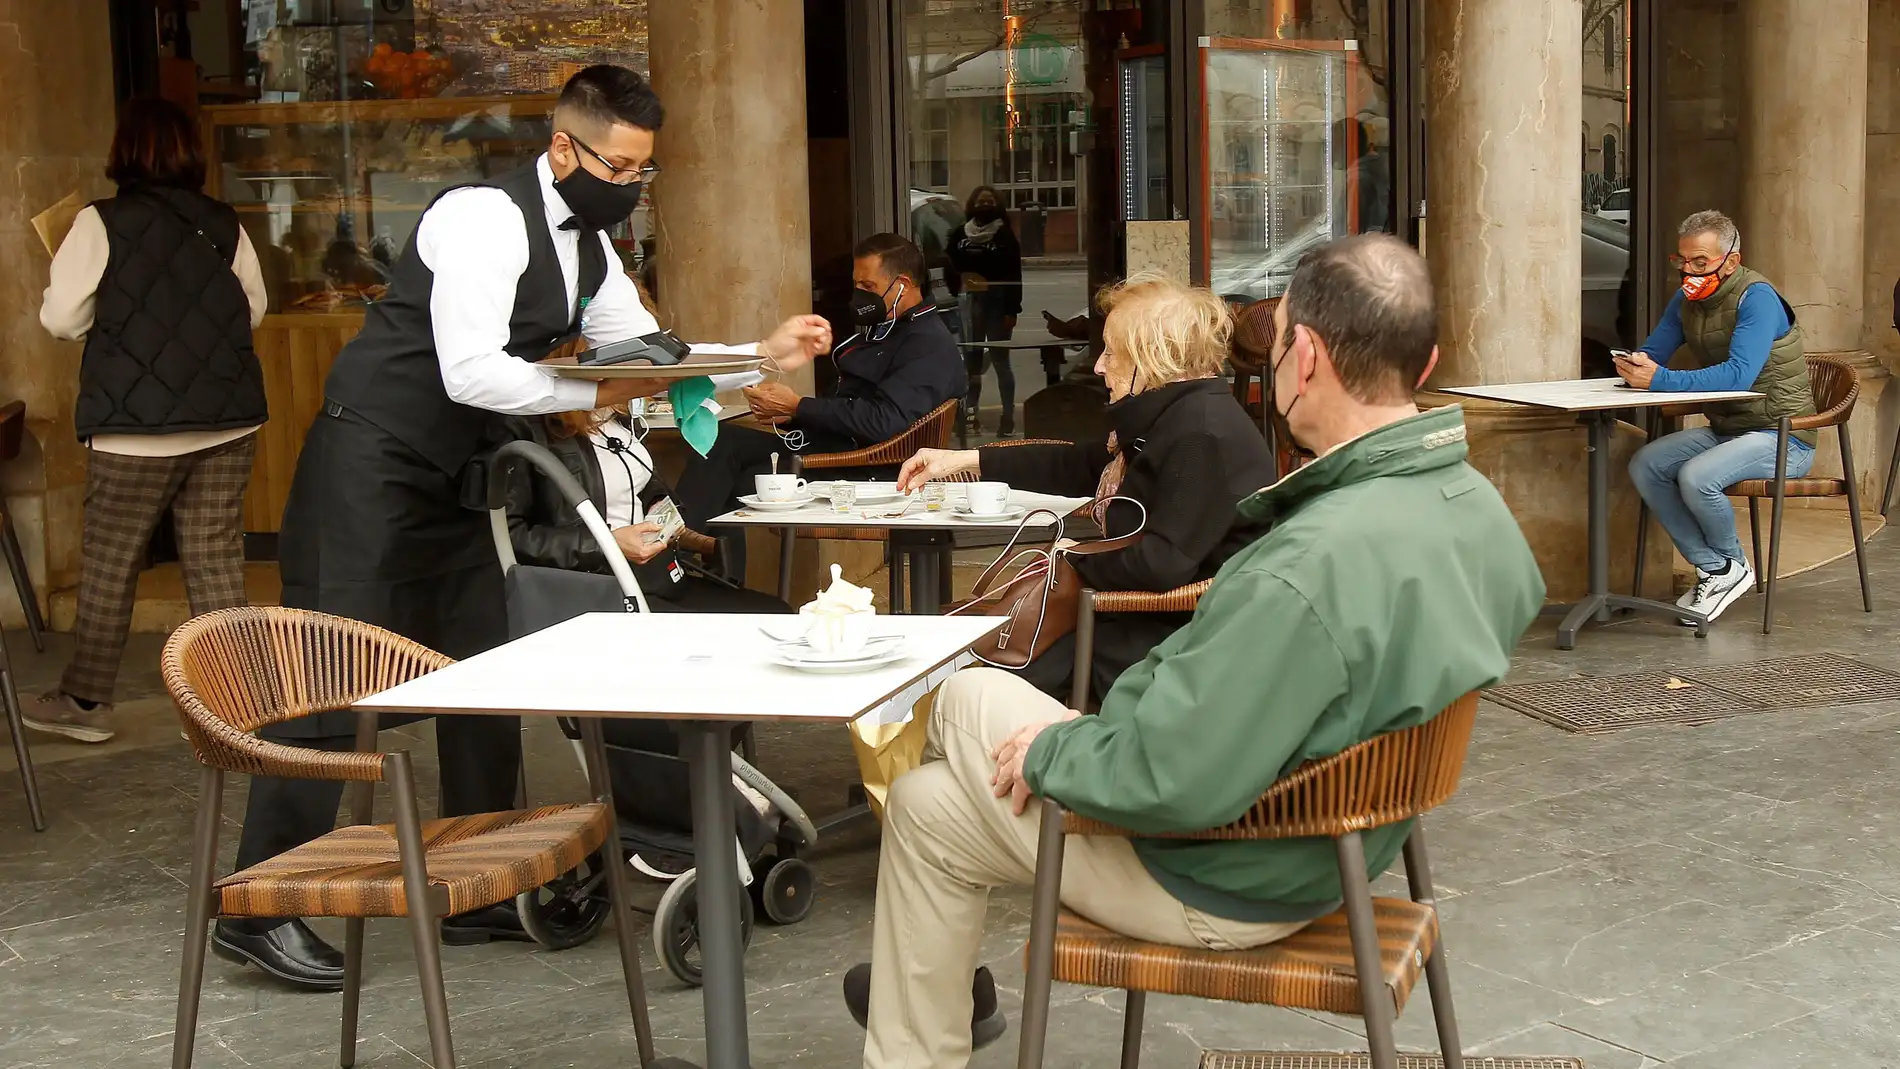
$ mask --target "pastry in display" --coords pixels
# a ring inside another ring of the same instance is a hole
[[[308,294],[290,302],[286,310],[290,312],[313,313],[324,313],[365,306],[382,298],[389,288],[383,284],[352,285],[344,284]]]
[[[452,77],[453,63],[446,55],[420,48],[412,52],[403,52],[384,42],[376,45],[365,61],[365,73],[368,81],[384,96],[411,99],[438,96]]]

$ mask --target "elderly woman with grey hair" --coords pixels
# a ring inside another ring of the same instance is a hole
[[[1633,388],[1662,392],[1755,391],[1761,398],[1707,405],[1708,425],[1672,433],[1644,446],[1630,462],[1631,480],[1686,559],[1697,568],[1698,582],[1677,604],[1713,620],[1752,587],[1755,576],[1743,552],[1726,488],[1742,480],[1772,478],[1775,474],[1778,420],[1814,414],[1802,336],[1793,308],[1768,280],[1741,264],[1741,235],[1731,219],[1713,210],[1690,215],[1679,227],[1678,254],[1670,259],[1682,281],[1648,340],[1634,353],[1616,353],[1617,373]],[[1807,474],[1814,460],[1815,432],[1797,430],[1790,439],[1785,473],[1791,478]]]

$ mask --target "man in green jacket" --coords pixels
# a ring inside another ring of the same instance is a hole
[[[1427,720],[1459,697],[1503,678],[1514,646],[1543,603],[1544,582],[1516,522],[1491,484],[1467,464],[1463,415],[1456,406],[1420,414],[1412,395],[1435,363],[1436,314],[1425,264],[1407,245],[1373,234],[1320,248],[1301,264],[1278,311],[1272,396],[1294,437],[1320,459],[1240,504],[1248,519],[1271,522],[1272,530],[1223,566],[1190,622],[1117,680],[1096,717],[1067,710],[1010,674],[986,669],[958,673],[938,696],[923,765],[895,782],[886,809],[871,962],[846,977],[847,1003],[867,1024],[866,1069],[962,1067],[974,1044],[1003,1032],[992,997],[974,1005],[969,980],[978,963],[988,889],[1033,882],[1038,821],[1024,810],[1031,795],[1054,798],[1078,813],[1149,836],[1206,829],[1238,819],[1273,782],[1302,763]],[[1140,939],[1194,948],[1237,949],[1274,942],[1338,907],[1341,893],[1330,841],[1198,842],[1098,837],[1072,840],[1065,854],[1062,903],[1098,924]],[[1398,854],[1410,825],[1394,825],[1365,835],[1369,876],[1383,872]]]

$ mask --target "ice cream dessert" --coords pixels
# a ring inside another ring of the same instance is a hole
[[[870,635],[870,622],[875,616],[872,591],[843,580],[841,566],[832,564],[830,585],[798,610],[807,623],[806,642],[815,652],[829,654],[854,654],[864,646]]]

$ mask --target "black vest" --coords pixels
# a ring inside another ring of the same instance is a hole
[[[263,424],[268,416],[261,368],[253,350],[248,299],[232,268],[239,242],[239,222],[235,210],[197,192],[165,187],[134,187],[94,204],[108,235],[109,257],[97,290],[93,328],[86,334],[74,420],[81,440],[102,433],[150,434],[238,429]]]
[[[387,296],[370,306],[363,329],[340,353],[326,382],[326,397],[388,432],[445,473],[456,474],[487,445],[500,439],[502,426],[499,414],[451,401],[445,389],[436,352],[430,306],[434,275],[420,257],[413,234],[393,270]],[[506,352],[523,360],[537,361],[579,335],[580,311],[606,278],[606,257],[596,231],[581,230],[577,309],[569,313],[563,276],[547,220],[537,168],[533,164],[485,182],[468,184],[501,189],[517,204],[527,226],[529,262],[518,280]]]

